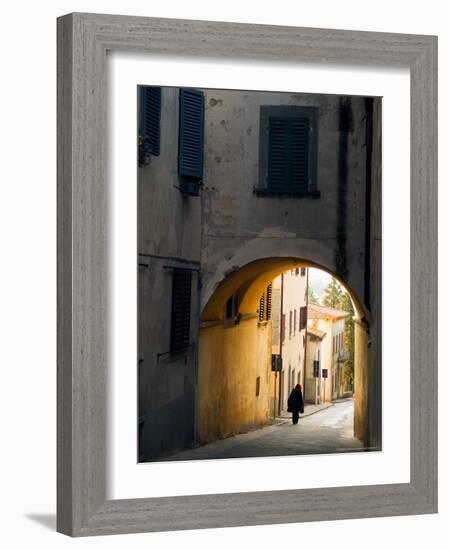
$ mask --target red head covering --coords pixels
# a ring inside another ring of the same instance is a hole
[[[295,390],[301,390],[302,388],[303,387],[299,384],[298,383],[295,387]]]

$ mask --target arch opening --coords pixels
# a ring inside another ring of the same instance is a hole
[[[287,413],[288,396],[297,383],[301,384],[305,403],[323,407],[345,397],[353,398],[353,436],[365,447],[370,447],[368,373],[370,362],[369,314],[356,294],[343,279],[320,265],[302,258],[289,257],[259,259],[232,271],[219,283],[203,308],[201,314],[197,406],[197,435],[199,443],[205,443],[256,428],[277,421]],[[351,311],[339,314],[337,309],[309,303],[309,274],[311,270],[320,270],[336,281],[350,299]],[[348,318],[352,320],[353,350],[345,350],[344,334]],[[346,354],[342,352],[350,352],[353,367],[352,378],[344,371]]]

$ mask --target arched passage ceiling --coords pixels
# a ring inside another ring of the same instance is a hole
[[[231,273],[221,282],[204,308],[201,318],[202,321],[211,321],[223,318],[226,301],[233,295],[237,293],[239,298],[239,312],[243,315],[255,313],[258,307],[260,297],[270,282],[281,274],[293,268],[312,267],[325,271],[338,280],[349,294],[353,302],[357,318],[361,319],[366,317],[364,309],[356,295],[341,278],[316,263],[297,258],[269,258],[261,260],[254,261]]]

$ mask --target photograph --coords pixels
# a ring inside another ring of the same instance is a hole
[[[138,462],[230,459],[298,455],[382,451],[381,280],[381,177],[382,97],[140,85],[137,89],[137,169],[138,369]]]

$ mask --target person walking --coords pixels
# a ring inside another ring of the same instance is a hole
[[[299,417],[299,413],[304,414],[304,403],[302,393],[302,388],[300,384],[297,384],[291,393],[289,397],[287,402],[288,406],[288,412],[292,412],[292,421],[293,425],[298,424]]]

